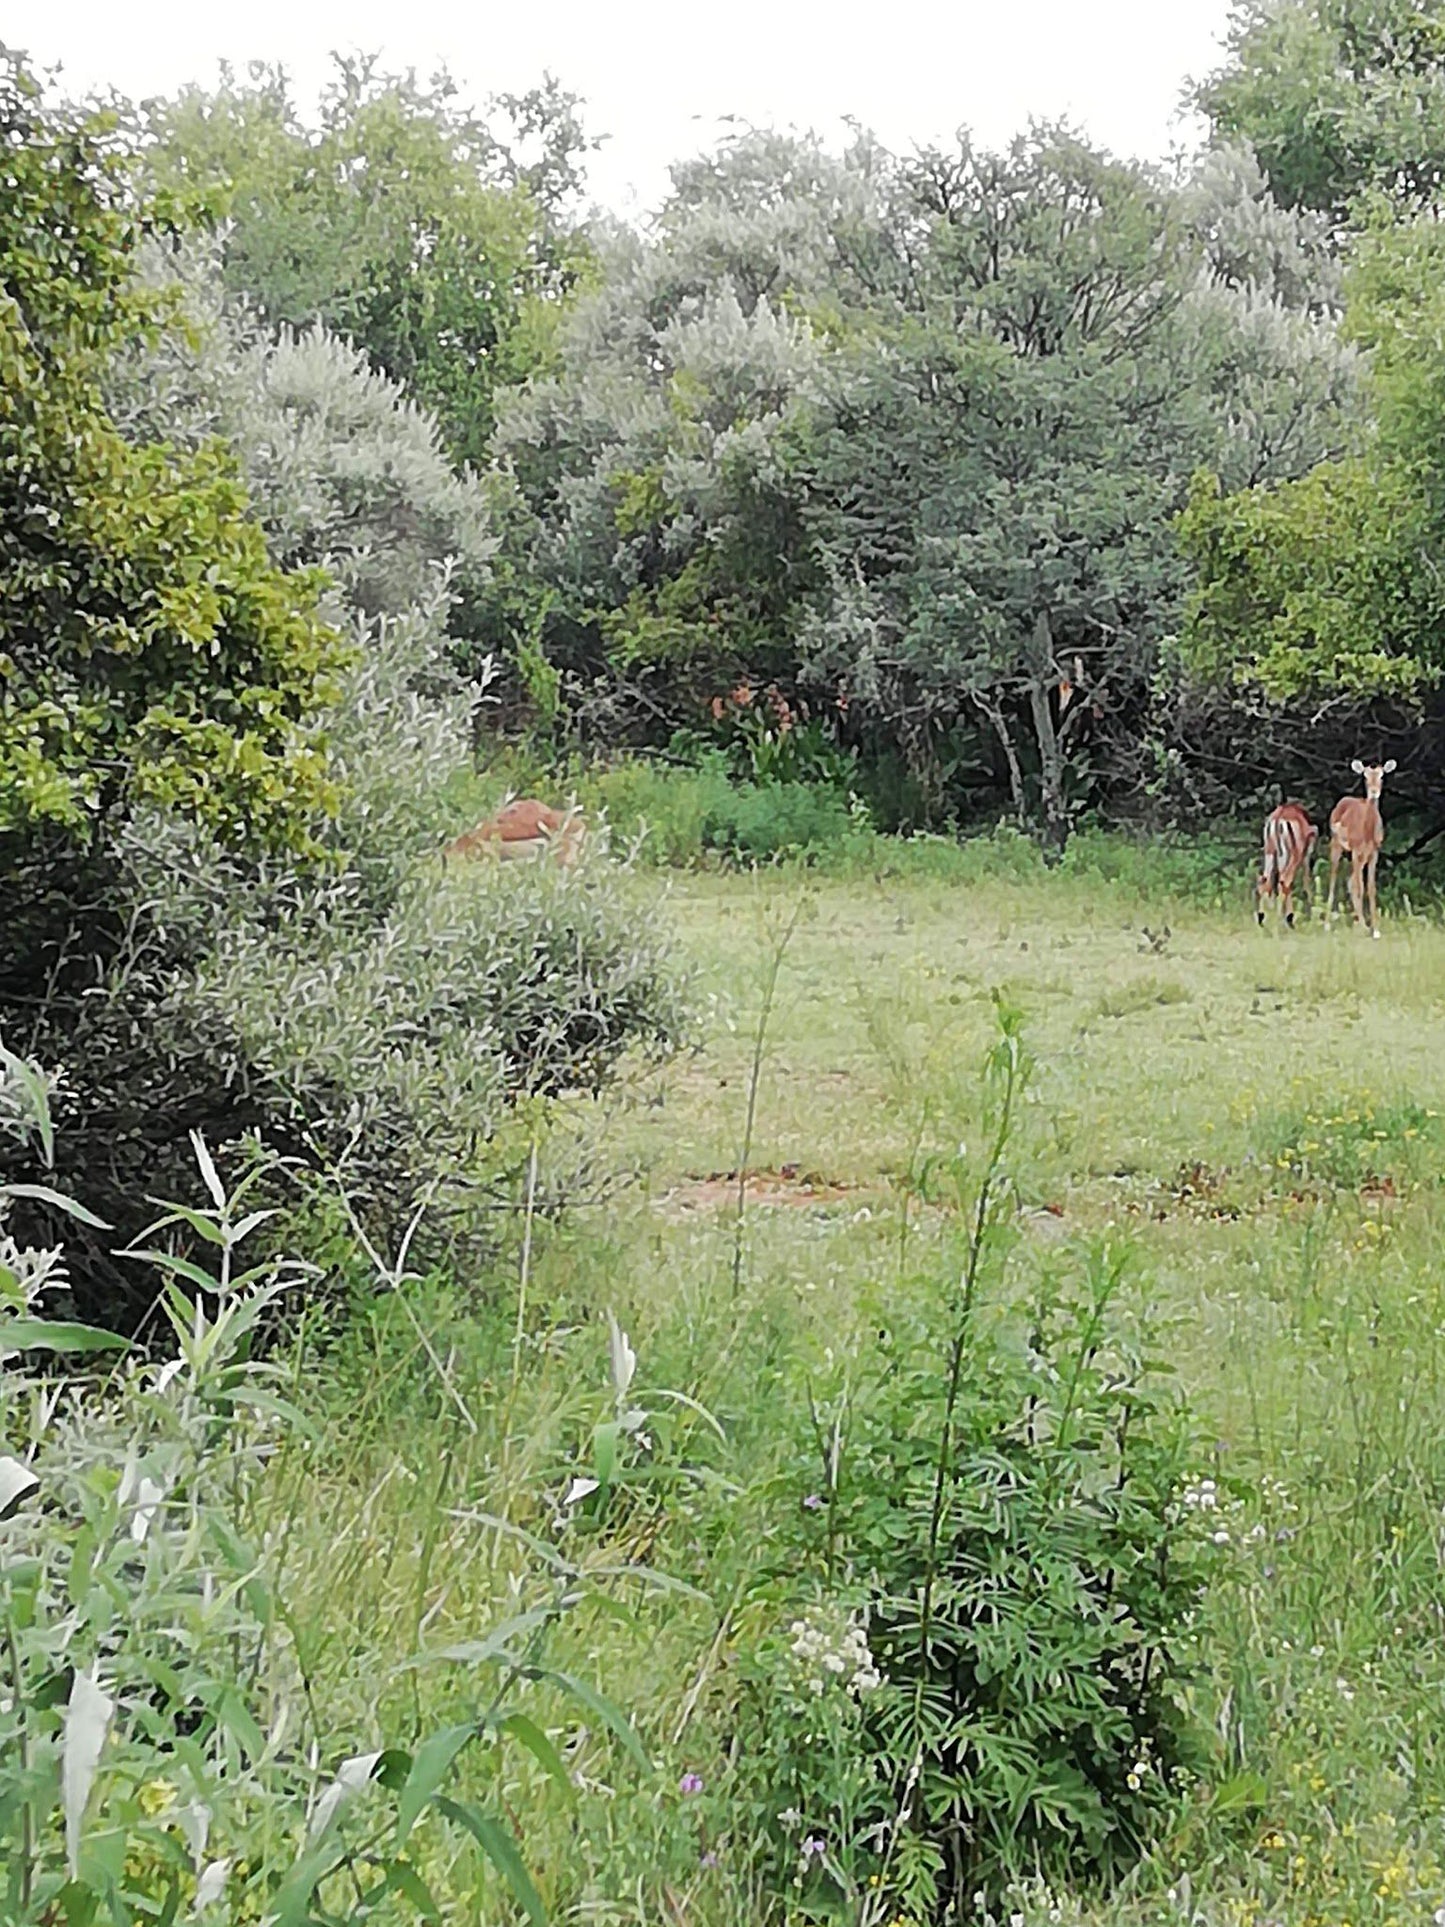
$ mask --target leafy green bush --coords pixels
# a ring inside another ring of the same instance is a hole
[[[796,781],[756,783],[731,781],[723,752],[706,753],[695,767],[678,769],[640,760],[619,764],[583,786],[606,811],[613,830],[625,838],[646,832],[643,848],[654,861],[682,865],[697,862],[708,852],[745,864],[781,857],[827,858],[870,839],[866,820],[834,786]]]
[[[132,279],[142,236],[175,220],[172,208],[136,206],[128,190],[127,159],[106,116],[49,108],[21,62],[0,54],[0,135],[8,160],[0,185],[0,670],[6,725],[0,737],[0,865],[28,895],[35,870],[95,842],[116,810],[137,797],[161,801],[209,822],[228,841],[295,845],[331,794],[318,721],[341,660],[340,637],[319,613],[317,574],[279,569],[269,558],[230,451],[213,442],[183,452],[162,440],[126,441],[99,397],[108,358],[154,336],[169,320],[166,303]],[[0,977],[36,966],[8,917]]]
[[[832,787],[792,781],[738,786],[724,799],[718,798],[704,817],[702,833],[704,845],[736,860],[757,862],[780,856],[818,857],[841,851],[857,834],[860,827],[844,796]]]
[[[916,1917],[960,1917],[977,1891],[996,1896],[1022,1876],[1116,1877],[1142,1853],[1193,1754],[1194,1735],[1179,1686],[1213,1548],[1185,1488],[1192,1436],[1175,1380],[1156,1358],[1148,1325],[1123,1314],[1127,1253],[1101,1245],[1079,1254],[1076,1270],[1050,1269],[1026,1301],[983,1303],[980,1286],[999,1273],[1013,1234],[1011,1192],[1002,1162],[1025,1067],[1011,1017],[994,1057],[994,1148],[976,1185],[956,1168],[957,1204],[973,1224],[960,1288],[930,1292],[920,1305],[879,1304],[877,1351],[813,1411],[813,1437],[799,1472],[773,1601],[791,1637],[760,1642],[743,1719],[760,1832],[769,1839],[771,1879],[798,1888],[811,1914],[881,1893]]]
[[[268,1213],[249,1210],[252,1179],[228,1193],[201,1138],[194,1147],[208,1195],[205,1207],[175,1206],[149,1233],[159,1248],[144,1255],[169,1278],[160,1303],[173,1355],[160,1367],[125,1360],[101,1386],[74,1378],[63,1392],[15,1362],[26,1352],[85,1353],[116,1346],[105,1334],[46,1320],[41,1299],[64,1275],[61,1252],[22,1252],[5,1233],[6,1192],[0,1188],[0,1601],[6,1687],[0,1706],[0,1911],[17,1927],[216,1916],[232,1921],[361,1923],[400,1901],[425,1919],[442,1918],[430,1883],[462,1873],[474,1918],[514,1904],[536,1922],[545,1912],[512,1829],[520,1754],[569,1785],[554,1745],[526,1712],[545,1688],[601,1719],[646,1763],[628,1720],[590,1686],[554,1669],[548,1645],[558,1623],[585,1603],[596,1582],[532,1529],[511,1544],[513,1611],[461,1649],[419,1650],[411,1661],[465,1664],[469,1689],[447,1725],[426,1724],[416,1695],[408,1727],[380,1735],[381,1705],[341,1724],[321,1715],[287,1590],[287,1539],[267,1501],[268,1461],[301,1457],[315,1442],[293,1400],[299,1364],[248,1356],[257,1321],[310,1269],[280,1258],[251,1262],[248,1245]],[[0,1069],[0,1113],[8,1130],[52,1142],[42,1080],[10,1058]],[[167,1231],[179,1227],[210,1257],[209,1267],[167,1252]],[[461,1872],[470,1845],[492,1872]]]
[[[192,238],[163,252],[152,244],[138,256],[142,280],[180,302],[186,326],[128,346],[107,371],[106,396],[117,424],[130,442],[161,439],[192,449],[220,436],[235,452],[274,562],[289,568],[325,566],[350,605],[366,616],[399,616],[430,599],[440,563],[450,557],[461,592],[475,591],[492,550],[484,488],[477,475],[455,469],[442,446],[437,423],[394,382],[375,372],[357,347],[319,326],[271,334],[250,311],[224,297],[215,247]]]
[[[586,857],[569,873],[548,865],[458,866],[445,875],[422,873],[403,887],[385,919],[373,922],[344,905],[271,927],[263,920],[233,921],[227,943],[212,954],[185,995],[189,1022],[231,1035],[265,1082],[270,1108],[298,1134],[304,1129],[367,1195],[406,1210],[417,1187],[447,1178],[475,1182],[489,1174],[487,1143],[499,1131],[508,1108],[524,1098],[601,1089],[629,1049],[666,1052],[681,1038],[686,1022],[679,983],[653,908],[606,857]]]

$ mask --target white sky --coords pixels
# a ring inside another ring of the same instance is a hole
[[[712,144],[728,114],[753,123],[808,128],[837,141],[847,115],[861,121],[897,151],[946,137],[963,124],[988,143],[1004,141],[1034,117],[1068,116],[1115,152],[1157,158],[1199,132],[1178,114],[1182,84],[1216,65],[1230,0],[926,0],[831,0],[509,0],[493,7],[467,0],[213,0],[53,0],[0,30],[43,67],[61,63],[69,91],[110,85],[137,97],[215,78],[217,61],[279,60],[290,70],[303,101],[320,85],[331,49],[382,52],[387,66],[430,72],[443,62],[474,100],[496,91],[523,91],[548,70],[587,101],[589,130],[610,137],[590,169],[593,194],[619,213],[650,207],[666,192],[668,162]]]

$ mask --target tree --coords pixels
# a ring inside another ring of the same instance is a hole
[[[7,158],[0,184],[0,837],[11,868],[45,832],[90,843],[117,807],[143,797],[186,809],[230,839],[294,841],[331,794],[315,718],[340,662],[339,638],[319,614],[317,575],[273,567],[231,454],[211,441],[184,452],[163,441],[127,441],[105,409],[100,388],[109,356],[164,325],[165,302],[131,276],[140,239],[172,218],[165,204],[135,200],[113,121],[47,107],[27,70],[10,58],[0,68],[0,136]]]
[[[1180,522],[1181,540],[1195,572],[1183,639],[1184,659],[1191,672],[1214,686],[1254,687],[1269,699],[1365,697],[1411,693],[1439,674],[1445,612],[1433,560],[1435,545],[1418,490],[1405,469],[1358,457],[1320,465],[1300,480],[1224,496],[1212,476],[1200,475]]]
[[[1361,198],[1373,192],[1414,200],[1432,200],[1445,182],[1445,10],[1437,0],[1241,0],[1233,17],[1226,64],[1198,88],[1197,99],[1218,139],[1250,143],[1278,200],[1286,208],[1316,209],[1343,225]]]
[[[255,301],[267,323],[301,330],[318,320],[348,338],[438,417],[453,457],[480,463],[491,431],[496,392],[549,361],[558,312],[589,262],[588,248],[566,213],[587,147],[573,99],[550,83],[528,95],[498,102],[532,159],[462,106],[445,75],[430,85],[380,71],[373,59],[342,60],[314,130],[302,122],[280,70],[254,66],[245,82],[226,69],[214,93],[191,87],[173,100],[148,103],[139,118],[153,173],[163,184],[200,183],[222,193],[229,217],[223,261],[227,286]]]
[[[1367,416],[1356,424],[1349,450],[1295,480],[1229,493],[1204,476],[1195,485],[1180,531],[1196,575],[1184,639],[1184,660],[1210,684],[1254,685],[1271,698],[1377,698],[1419,694],[1445,672],[1445,584],[1438,560],[1445,534],[1445,241],[1433,217],[1403,223],[1384,221],[1362,234],[1346,282],[1345,335],[1367,353]]]
[[[757,136],[676,171],[678,186],[650,239],[619,232],[601,241],[599,285],[581,300],[561,339],[559,370],[505,399],[497,433],[499,554],[486,639],[549,702],[557,674],[611,741],[620,727],[655,739],[703,717],[706,700],[740,677],[792,679],[794,611],[813,578],[798,493],[789,480],[786,450],[826,349],[822,318],[839,314],[839,290],[848,287],[843,235],[854,260],[882,258],[884,224],[874,156],[835,162],[810,144]]]
[[[107,371],[106,394],[112,414],[127,439],[161,439],[192,449],[219,438],[234,449],[272,560],[289,569],[324,566],[347,603],[365,615],[398,615],[432,597],[439,568],[449,567],[455,596],[472,596],[481,586],[492,549],[484,486],[475,472],[457,470],[443,446],[435,418],[369,365],[363,353],[323,328],[269,330],[250,307],[225,293],[215,244],[192,236],[183,247],[147,248],[140,267],[145,278],[179,297],[184,325],[128,349]]]
[[[1179,361],[1178,313],[1198,258],[1165,191],[1140,172],[1092,153],[1066,134],[1044,131],[997,157],[972,149],[924,154],[910,173],[915,202],[932,229],[916,310],[839,364],[808,458],[810,517],[831,589],[814,614],[807,645],[815,674],[848,677],[854,696],[886,707],[905,729],[974,712],[986,720],[1002,751],[1016,809],[1061,844],[1080,796],[1081,742],[1097,709],[1124,716],[1143,696],[1155,639],[1176,591],[1167,522],[1187,474],[1189,385]]]

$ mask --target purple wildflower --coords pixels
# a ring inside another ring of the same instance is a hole
[[[816,1836],[809,1835],[801,1844],[801,1853],[805,1859],[821,1856],[827,1851],[824,1841]]]
[[[821,1495],[817,1493],[810,1493],[804,1497],[802,1503],[805,1509],[816,1510],[823,1508],[824,1501]]]
[[[715,1869],[719,1864],[719,1858],[716,1852],[712,1850],[708,1850],[701,1855],[699,1864],[702,1869]]]
[[[689,1771],[682,1775],[679,1784],[679,1791],[684,1797],[699,1794],[704,1790],[704,1782],[701,1776],[694,1772]]]

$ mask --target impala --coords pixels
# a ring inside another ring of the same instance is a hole
[[[554,855],[558,863],[565,867],[576,861],[584,834],[583,820],[575,805],[563,813],[535,799],[523,798],[507,802],[494,815],[444,846],[443,860],[477,854],[492,855],[503,861]]]
[[[1384,838],[1384,825],[1379,806],[1384,777],[1396,769],[1394,758],[1379,765],[1367,766],[1359,758],[1353,760],[1350,768],[1364,779],[1365,795],[1345,797],[1338,802],[1331,814],[1330,882],[1325,924],[1332,919],[1338,865],[1346,853],[1351,859],[1349,891],[1358,924],[1365,925],[1365,895],[1369,905],[1368,923],[1373,937],[1378,939],[1376,892],[1376,872],[1378,857]]]
[[[1294,926],[1294,884],[1302,872],[1307,887],[1310,881],[1310,863],[1320,834],[1301,805],[1290,802],[1277,807],[1266,819],[1263,835],[1263,868],[1256,887],[1256,912],[1259,925],[1265,922],[1265,902],[1268,897],[1277,896],[1287,926]]]

